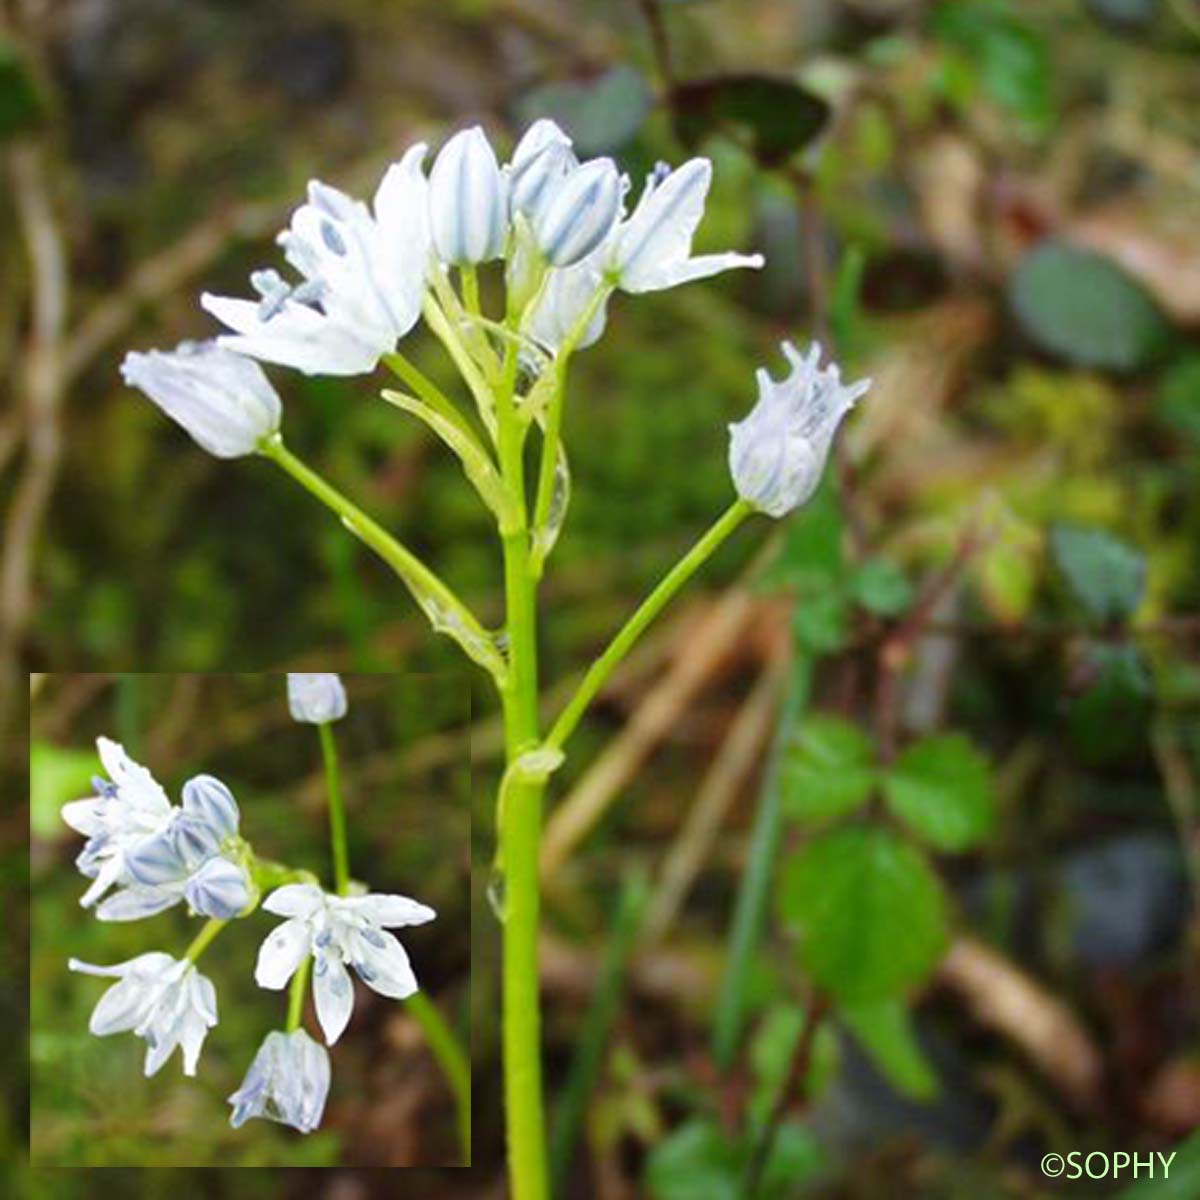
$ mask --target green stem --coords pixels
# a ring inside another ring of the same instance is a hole
[[[517,778],[507,787],[499,831],[500,858],[505,863],[503,953],[503,1040],[507,1144],[511,1200],[545,1200],[548,1194],[540,1046],[538,934],[540,911],[538,860],[541,837],[544,783]],[[516,347],[507,348],[503,376],[496,399],[501,469],[519,519],[518,527],[504,534],[503,541],[509,669],[502,695],[507,764],[538,743],[538,683],[535,579],[530,568],[526,488],[522,453],[525,427],[514,407]]]
[[[211,918],[207,920],[205,924],[185,952],[184,958],[194,964],[200,956],[221,930],[228,924],[228,920]]]
[[[409,359],[397,351],[382,356],[383,363],[431,408],[471,437],[475,436],[468,422],[453,401]]]
[[[302,486],[339,516],[346,527],[386,562],[402,580],[437,631],[454,638],[467,655],[501,681],[505,673],[504,660],[491,638],[468,608],[432,570],[377,523],[286,448],[277,435],[260,443],[260,452],[278,465]]]
[[[420,1026],[425,1038],[447,1081],[455,1102],[459,1139],[464,1166],[471,1166],[472,1135],[471,1118],[471,1078],[468,1058],[450,1026],[437,1007],[424,992],[418,991],[405,1000],[406,1009]]]
[[[492,394],[487,380],[433,293],[427,291],[423,304],[423,313],[430,328],[442,343],[468,386],[476,403],[480,416],[492,437],[497,438],[497,423]]]
[[[347,896],[350,879],[344,804],[340,783],[340,773],[336,747],[331,724],[327,722],[318,726],[327,785],[329,818],[335,887],[338,896]]]
[[[603,687],[612,673],[656,616],[719,547],[754,510],[746,501],[739,499],[728,508],[650,593],[591,666],[577,690],[557,719],[543,743],[545,747],[561,749],[579,723],[589,705]]]
[[[289,987],[289,997],[286,1032],[291,1033],[301,1028],[304,1004],[312,961],[311,956],[306,956],[292,977]]]
[[[554,389],[547,407],[542,450],[532,526],[536,532],[546,524],[553,499],[555,471],[560,441],[567,369],[574,350],[586,332],[597,311],[611,293],[611,285],[602,285],[596,292],[582,314],[557,351],[554,362]],[[543,564],[539,562],[534,566],[539,576]]]
[[[727,1071],[732,1065],[744,1024],[753,967],[763,929],[782,825],[781,778],[785,747],[807,702],[812,679],[812,659],[802,652],[796,652],[790,684],[781,710],[766,769],[753,826],[747,863],[742,875],[730,928],[725,964],[715,1010],[713,1028],[713,1053],[719,1067]]]

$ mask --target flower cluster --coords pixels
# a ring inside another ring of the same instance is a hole
[[[662,163],[648,177],[632,212],[625,205],[631,182],[608,157],[580,162],[567,135],[551,120],[534,122],[503,166],[481,127],[462,130],[446,142],[425,174],[426,144],[415,145],[385,171],[370,207],[317,180],[277,241],[299,280],[289,283],[274,269],[255,270],[250,278],[255,300],[204,294],[200,303],[229,330],[213,343],[185,344],[173,353],[129,353],[122,367],[126,382],[141,389],[209,451],[225,458],[252,452],[278,432],[281,405],[254,359],[313,374],[338,376],[368,373],[414,328],[423,312],[439,330],[447,316],[461,328],[479,317],[461,308],[447,282],[450,268],[466,269],[504,258],[515,335],[533,368],[565,346],[587,346],[603,332],[606,302],[613,292],[649,293],[739,267],[761,267],[762,256],[733,253],[691,255],[712,177],[711,161],[698,157],[673,170]]]
[[[109,778],[94,780],[97,795],[63,805],[63,820],[89,838],[76,863],[92,881],[81,902],[90,907],[114,887],[118,890],[98,905],[96,915],[103,920],[131,920],[151,916],[185,898],[191,911],[211,919],[182,959],[156,950],[108,967],[70,959],[70,970],[117,979],[95,1006],[88,1027],[97,1037],[129,1031],[146,1041],[145,1075],[154,1075],[179,1046],[185,1074],[194,1076],[205,1037],[219,1023],[214,983],[197,969],[195,960],[226,920],[250,915],[257,907],[288,918],[264,939],[254,976],[262,988],[275,990],[307,983],[307,972],[293,979],[311,958],[316,1013],[328,1046],[337,1042],[350,1020],[355,996],[347,967],[379,994],[403,1000],[419,989],[406,952],[388,928],[422,924],[436,918],[432,909],[404,896],[373,893],[334,895],[321,890],[310,873],[260,863],[238,832],[239,808],[230,790],[213,776],[199,775],[184,784],[182,808],[172,806],[160,785],[114,741],[98,739],[99,756]],[[235,1128],[254,1116],[267,1117],[308,1133],[320,1123],[332,1075],[328,1051],[297,1026],[267,1034],[239,1090],[229,1097]],[[289,706],[297,722],[324,724],[344,716],[348,704],[341,680],[334,674],[293,674],[288,677]],[[296,880],[274,888],[260,903],[256,877],[278,877]]]
[[[181,807],[172,805],[149,771],[130,758],[120,744],[102,737],[96,741],[100,758],[109,778],[94,778],[95,796],[65,804],[61,814],[68,825],[88,838],[76,862],[81,873],[92,880],[80,901],[85,908],[94,905],[114,887],[118,890],[100,903],[95,912],[100,920],[125,921],[151,916],[185,899],[194,912],[220,920],[236,916],[250,904],[253,884],[240,860],[239,810],[231,791],[211,775],[195,776],[183,786]]]

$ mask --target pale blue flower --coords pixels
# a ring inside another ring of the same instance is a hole
[[[759,402],[743,421],[730,425],[729,466],[738,495],[764,513],[779,518],[806,502],[819,484],[836,430],[857,399],[869,390],[870,379],[844,386],[836,363],[820,369],[821,347],[814,342],[806,358],[790,343],[784,342],[781,348],[792,369],[787,378],[777,382],[762,368],[756,374],[759,391]]]
[[[269,935],[260,948],[254,977],[261,987],[281,991],[306,957],[314,958],[313,987],[317,1015],[328,1045],[334,1044],[345,1029],[353,1008],[353,989],[347,967],[352,967],[364,984],[383,995],[402,1000],[419,989],[408,956],[398,940],[385,929],[423,924],[436,918],[434,910],[404,896],[374,893],[355,897],[338,897],[309,884],[288,884],[271,893],[261,905],[266,910],[288,918]]]
[[[202,448],[219,458],[234,458],[254,453],[262,441],[277,433],[281,420],[281,404],[277,394],[257,363],[211,341],[181,343],[174,352],[127,353],[120,370],[125,383],[144,392],[165,413],[185,429]]]
[[[531,219],[553,198],[559,187],[578,164],[572,149],[571,139],[551,120],[543,118],[533,123],[519,141],[507,170],[511,210],[514,214],[520,213]]]
[[[620,214],[622,200],[627,184],[610,158],[592,160],[574,169],[558,185],[546,203],[541,206],[532,218],[532,227],[536,243],[548,262],[556,267],[567,267],[582,260],[602,243],[612,230]]]
[[[257,1053],[239,1089],[227,1098],[233,1109],[229,1123],[236,1129],[252,1117],[262,1117],[288,1125],[303,1133],[311,1132],[318,1127],[321,1121],[331,1080],[331,1067],[328,1052],[301,1028],[288,1033],[275,1031],[268,1034]]]
[[[335,673],[288,673],[287,686],[289,710],[293,719],[301,723],[324,724],[338,720],[345,716],[348,708],[347,696],[339,675]]]
[[[112,966],[97,966],[71,958],[69,969],[94,976],[115,977],[120,981],[108,989],[94,1008],[89,1023],[89,1032],[100,1037],[130,1030],[148,1043],[143,1071],[148,1077],[156,1074],[177,1047],[181,1048],[185,1075],[195,1075],[198,1058],[208,1030],[218,1024],[216,996],[212,982],[187,959],[177,960],[164,953],[150,952]]]
[[[431,169],[429,181],[429,209],[433,243],[438,257],[444,264],[462,266],[484,262],[503,256],[508,230],[508,207],[507,184],[490,143],[481,127],[475,126],[456,134],[442,147]]]

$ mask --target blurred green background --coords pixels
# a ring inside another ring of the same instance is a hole
[[[503,147],[536,115],[563,119],[584,153],[613,153],[637,182],[656,159],[708,153],[717,169],[698,249],[761,249],[768,269],[615,303],[604,341],[577,359],[566,420],[576,497],[545,582],[544,674],[551,683],[579,670],[647,587],[729,499],[725,426],[753,403],[753,367],[781,370],[777,341],[819,335],[875,387],[848,424],[836,488],[783,530],[743,530],[585,726],[555,786],[556,804],[602,786],[604,818],[552,878],[544,950],[546,1062],[554,1109],[582,1096],[563,1195],[737,1196],[741,1129],[770,1103],[807,985],[792,933],[774,912],[745,980],[747,1020],[732,1067],[717,1068],[710,1041],[732,909],[754,855],[765,742],[804,743],[795,707],[777,718],[778,672],[810,678],[809,706],[874,735],[961,731],[985,757],[997,815],[980,845],[936,857],[958,931],[1001,957],[949,962],[911,998],[919,1041],[872,1052],[831,1025],[804,1097],[794,1097],[782,1195],[1040,1196],[1044,1150],[1173,1147],[1200,1123],[1200,1041],[1195,990],[1200,832],[1200,341],[1200,11],[1193,0],[463,0],[432,3],[83,0],[13,8],[0,59],[0,129],[9,139],[0,341],[17,403],[0,429],[6,503],[0,655],[15,730],[25,670],[457,669],[453,647],[429,634],[390,575],[267,463],[213,461],[116,377],[123,352],[213,333],[198,291],[244,294],[248,270],[279,260],[271,239],[313,175],[365,196],[405,145],[480,119]],[[483,511],[440,446],[374,396],[379,379],[315,380],[276,370],[290,444],[430,559],[490,623],[500,616],[499,558]],[[485,916],[475,928],[476,1170],[406,1183],[419,1196],[491,1195],[501,1188],[494,928]],[[499,747],[490,699],[476,679],[476,863],[490,861],[490,771]],[[663,864],[692,841],[685,818],[700,795],[719,800],[719,837],[702,838],[680,902],[668,912]],[[661,931],[634,953],[613,899],[632,871],[644,873]],[[962,551],[950,582],[895,665],[886,653],[920,598]],[[299,1194],[310,1182],[209,1176],[212,1194]],[[464,749],[452,736],[412,764],[411,785],[424,790]],[[39,876],[36,903],[75,912],[63,848],[50,893]],[[397,1186],[379,1176],[335,1174],[329,1194],[371,1196]],[[454,380],[432,340],[418,333],[405,346],[440,383]],[[1027,1033],[1048,1013],[1067,1013],[1069,1034],[1031,1049]],[[13,903],[23,882],[24,816],[8,832]],[[1178,1168],[1178,1195],[1200,1194],[1196,1140]],[[900,702],[881,722],[877,682],[899,666]],[[78,1147],[87,1125],[62,1104],[55,1138]],[[457,722],[418,714],[403,738],[446,734]],[[752,606],[735,622],[728,610],[734,581],[749,581]],[[576,1069],[582,1043],[599,1064],[583,1092]],[[789,861],[807,844],[799,821],[782,838]],[[24,750],[13,748],[7,781],[19,796]],[[1125,1186],[1110,1179],[1063,1186],[1108,1195]],[[70,979],[79,1030],[92,994]],[[999,1021],[985,1012],[996,995],[1014,1002]]]
[[[91,794],[90,777],[100,773],[94,737],[115,737],[154,774],[176,804],[185,778],[208,772],[227,782],[241,806],[241,831],[258,855],[331,878],[324,776],[316,729],[290,720],[282,675],[147,675],[42,675],[34,700],[31,781],[32,952],[31,963],[32,1160],[39,1166],[386,1166],[454,1163],[457,1158],[452,1099],[415,1023],[402,1006],[359,986],[350,1027],[331,1051],[334,1079],[321,1130],[306,1137],[262,1119],[231,1130],[225,1098],[237,1088],[266,1032],[284,1025],[288,996],[259,989],[252,980],[258,947],[279,919],[260,911],[223,929],[199,964],[217,988],[220,1022],[205,1041],[196,1078],[184,1078],[176,1056],[149,1081],[140,1075],[144,1043],[127,1034],[95,1039],[86,1032],[89,1014],[108,984],[66,971],[68,957],[106,965],[155,949],[180,956],[201,925],[180,906],[145,921],[104,924],[78,906],[81,879],[72,865],[82,841],[58,816],[62,802]],[[462,675],[348,675],[349,714],[334,727],[342,767],[352,876],[377,891],[411,895],[437,910],[436,921],[402,934],[422,987],[465,1042],[470,1035],[470,768],[464,757],[414,777],[407,764],[431,728],[463,726],[469,716],[469,693]],[[307,1027],[317,1036],[310,1001]]]

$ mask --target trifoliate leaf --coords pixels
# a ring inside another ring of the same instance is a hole
[[[917,1038],[908,1006],[901,1000],[887,1000],[875,1003],[843,1006],[840,1012],[842,1020],[888,1081],[900,1092],[914,1099],[923,1101],[931,1099],[938,1092],[938,1079]]]
[[[784,812],[797,820],[818,821],[848,814],[865,802],[876,782],[873,747],[870,740],[855,726],[837,718],[818,714],[807,717],[800,725],[792,741],[785,747],[780,776],[781,798]]]
[[[883,616],[894,616],[904,611],[911,604],[913,592],[911,584],[901,569],[889,560],[877,557],[866,559],[855,572],[850,581],[851,592],[861,606],[871,612]]]
[[[903,752],[882,781],[888,808],[917,834],[939,849],[954,852],[964,850],[984,839],[992,827],[994,816],[993,786],[988,763],[961,734],[931,736],[910,746]]]
[[[925,981],[943,953],[947,942],[946,906],[942,885],[919,850],[885,829],[853,825],[815,839],[783,867],[777,897],[780,916],[787,927],[799,936],[801,962],[815,983],[833,994],[842,1003],[865,1003],[897,997]]]

